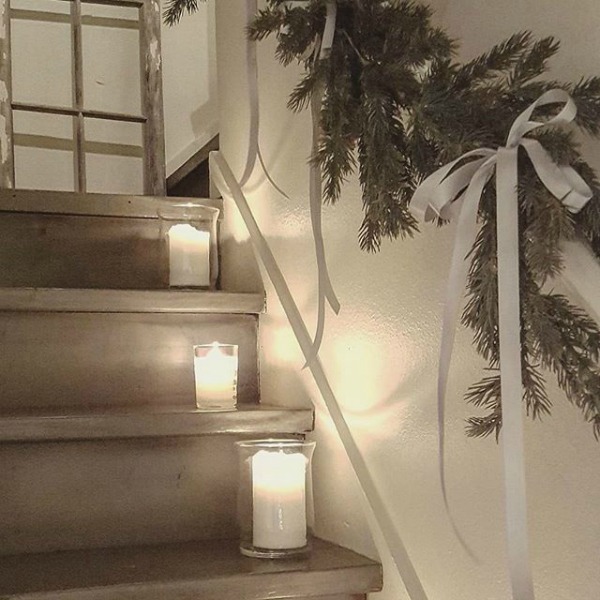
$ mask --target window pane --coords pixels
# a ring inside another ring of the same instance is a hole
[[[141,97],[138,10],[133,8],[111,7],[85,4],[83,16],[83,61],[84,83],[84,104],[87,109],[92,109],[131,114],[141,114]]]
[[[19,102],[72,107],[71,71],[71,46],[70,3],[45,0],[12,0],[11,40],[13,101]]]
[[[14,126],[16,187],[27,189],[39,189],[63,191],[74,191],[73,132],[73,121],[72,117],[15,111],[13,115]]]
[[[115,122],[97,119],[85,118],[86,144],[87,187],[89,192],[132,194],[143,194],[142,125],[134,123]]]

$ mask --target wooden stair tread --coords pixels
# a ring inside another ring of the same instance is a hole
[[[372,560],[330,543],[315,538],[312,551],[307,557],[281,560],[250,559],[240,555],[237,540],[214,540],[176,544],[7,556],[0,558],[0,597],[4,600],[110,600],[168,600],[172,598],[179,600],[256,600],[270,598],[301,598],[334,594],[362,594],[381,589],[382,578],[380,565]]]
[[[187,198],[110,194],[36,190],[22,190],[0,189],[0,212],[41,213],[53,214],[86,215],[92,216],[158,219],[158,210],[162,207],[191,202],[219,209],[222,217],[223,203],[222,199],[202,198]]]
[[[194,407],[138,407],[58,408],[0,411],[0,442],[16,442],[105,439],[236,434],[300,434],[313,430],[314,412],[309,408],[288,408],[259,404],[240,404],[236,410],[225,412],[204,412]]]
[[[62,312],[123,313],[180,313],[259,314],[265,311],[265,300],[263,294],[249,293],[234,293],[219,291],[187,290],[159,290],[44,288],[5,287],[0,289],[0,311]]]

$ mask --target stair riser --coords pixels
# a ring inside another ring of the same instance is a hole
[[[117,288],[134,289],[152,289],[168,287],[168,264],[161,239],[158,219],[58,215],[27,213],[1,213],[0,218],[0,286]]]
[[[236,536],[236,501],[238,470],[234,438],[227,436],[215,438],[179,438],[148,440],[125,440],[106,442],[81,442],[3,445],[0,449],[0,471],[3,475],[0,509],[0,554],[8,554],[205,539]]]
[[[0,351],[4,357],[0,364],[0,410],[19,407],[133,405],[195,405],[195,393],[192,345],[216,342],[238,344],[239,350],[238,403],[256,403],[259,397],[257,343],[258,317],[251,315],[213,315],[137,313],[38,313],[0,312]]]

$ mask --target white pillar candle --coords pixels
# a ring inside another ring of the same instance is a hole
[[[273,549],[288,549],[304,547],[307,542],[306,501],[306,491],[305,487],[307,460],[303,454],[288,454],[280,451],[274,452],[261,450],[252,457],[253,519],[253,545],[260,548]]]
[[[167,233],[169,248],[169,282],[171,286],[180,287],[210,287],[210,263],[209,259],[210,247],[210,232],[199,230],[187,223],[180,223],[171,227]]]
[[[237,346],[222,346],[215,341],[211,346],[194,346],[194,369],[197,407],[216,410],[223,409],[235,409],[237,398],[237,375],[238,367]],[[233,354],[226,354],[225,349],[233,350]]]

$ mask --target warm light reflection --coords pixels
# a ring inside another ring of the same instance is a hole
[[[167,234],[169,246],[169,282],[171,286],[180,287],[210,287],[210,232],[199,230],[187,223],[180,223],[171,227]]]
[[[402,383],[412,362],[408,346],[397,340],[392,347],[386,344],[387,340],[380,335],[367,336],[356,332],[349,333],[336,337],[334,344],[334,351],[328,358],[327,362],[339,401],[347,412],[359,414],[364,413],[376,408],[393,396]]]
[[[270,349],[269,354],[276,357],[279,364],[283,363],[288,364],[297,364],[303,360],[301,351],[295,336],[289,324],[286,321],[279,326],[273,325],[270,330],[265,333],[265,347]]]
[[[229,345],[223,345],[215,342],[209,346],[198,345],[194,347],[194,367],[197,407],[209,410],[234,409],[237,398],[237,377],[238,365],[237,346]]]
[[[253,545],[260,548],[277,549],[299,548],[305,546],[307,541],[306,532],[307,527],[306,510],[306,491],[305,487],[307,459],[303,454],[291,454],[280,451],[276,452],[261,450],[252,457],[253,507]]]

